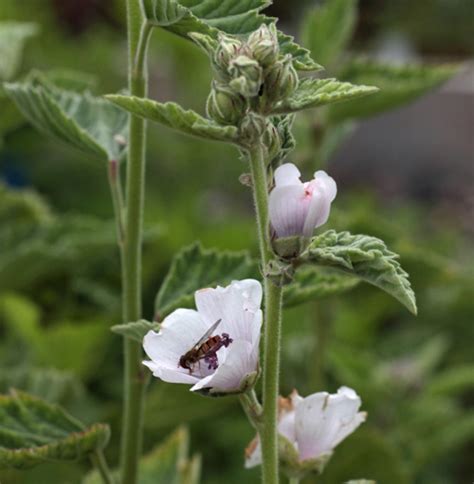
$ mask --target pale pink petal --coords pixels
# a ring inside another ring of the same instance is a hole
[[[306,194],[303,184],[297,185],[288,185],[274,188],[270,193],[269,198],[269,215],[272,226],[278,238],[302,234],[303,229],[309,208],[311,197]]]
[[[275,186],[278,187],[288,185],[294,185],[303,184],[300,180],[301,173],[295,165],[291,163],[287,163],[282,165],[275,170],[274,175]]]
[[[331,203],[334,200],[337,194],[337,186],[335,180],[331,177],[324,171],[321,170],[314,173],[314,178],[317,185],[323,187],[326,192]]]
[[[261,444],[258,435],[257,435],[254,441],[251,442],[252,449],[246,451],[245,468],[249,469],[257,466],[262,463]]]
[[[303,235],[306,237],[311,237],[316,227],[324,224],[328,219],[330,211],[330,202],[325,195],[324,191],[316,187],[313,191],[310,205],[303,229]]]
[[[153,376],[157,377],[166,382],[173,383],[195,384],[200,379],[193,374],[190,374],[188,370],[183,371],[177,368],[173,369],[171,368],[165,367],[152,361],[143,361],[143,364],[149,368],[152,372]]]
[[[296,413],[294,409],[290,411],[284,411],[280,414],[279,418],[278,427],[278,432],[285,437],[291,442],[295,445],[296,443],[295,420]]]

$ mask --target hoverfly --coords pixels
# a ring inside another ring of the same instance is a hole
[[[222,347],[228,347],[231,342],[233,341],[227,333],[223,333],[220,335],[211,336],[221,322],[222,320],[220,319],[211,326],[190,350],[180,357],[178,366],[189,370],[190,374],[192,374],[195,365],[200,363],[202,359],[208,365],[208,369],[217,370],[218,364],[217,351]]]

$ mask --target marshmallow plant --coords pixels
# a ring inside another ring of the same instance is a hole
[[[0,435],[0,465],[19,467],[35,464],[45,459],[91,457],[105,483],[114,483],[118,474],[121,484],[138,484],[146,378],[148,374],[169,383],[187,384],[193,392],[209,396],[238,395],[246,415],[259,434],[254,448],[249,450],[247,465],[261,463],[263,483],[278,484],[281,467],[295,483],[308,472],[320,472],[340,441],[353,432],[366,416],[359,412],[360,399],[353,390],[342,387],[335,396],[321,391],[303,399],[295,393],[289,400],[279,400],[280,353],[284,286],[286,303],[292,296],[301,303],[319,290],[318,268],[331,269],[340,282],[344,272],[383,289],[416,313],[415,298],[406,274],[394,254],[378,238],[329,230],[314,236],[314,231],[328,221],[337,190],[335,181],[327,173],[318,170],[311,180],[301,175],[296,165],[285,162],[295,145],[291,130],[295,113],[375,93],[378,88],[318,77],[299,77],[299,71],[316,71],[322,68],[292,38],[278,31],[274,20],[260,13],[267,3],[259,0],[240,1],[200,0],[182,3],[177,0],[123,0],[127,7],[128,55],[128,95],[109,95],[104,99],[65,90],[37,73],[22,83],[4,85],[5,91],[34,125],[42,131],[106,162],[122,263],[123,321],[111,329],[124,337],[124,383],[122,439],[119,473],[110,473],[102,451],[109,437],[107,427],[93,426],[87,429],[59,410],[17,394],[1,404],[13,411],[5,413],[11,436],[24,425],[25,408],[30,406],[48,421],[34,425],[34,432],[48,431],[49,435],[10,439],[4,447]],[[259,251],[257,262],[248,255],[208,252],[195,245],[175,257],[159,293],[153,323],[142,319],[141,269],[142,224],[144,205],[145,131],[147,119],[192,136],[235,145],[251,173],[244,173],[240,180],[252,190]],[[172,102],[160,103],[147,98],[147,45],[154,28],[162,28],[193,42],[209,56],[213,78],[203,116]],[[301,267],[311,267],[316,280],[310,281],[306,272],[303,290],[297,279]],[[262,396],[257,395],[256,381],[262,374]],[[119,162],[126,157],[126,173],[121,172]],[[189,465],[180,458],[179,473]],[[32,440],[49,445],[31,446]],[[121,186],[125,174],[125,191]]]

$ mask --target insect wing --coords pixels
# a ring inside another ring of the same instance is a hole
[[[203,343],[209,339],[212,334],[216,329],[222,321],[223,320],[219,319],[210,327],[196,343],[193,347],[193,349],[198,349]]]

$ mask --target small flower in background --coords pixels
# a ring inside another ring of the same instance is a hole
[[[269,214],[272,227],[277,238],[297,236],[311,237],[314,229],[326,223],[329,216],[331,204],[337,193],[337,187],[335,182],[325,171],[317,171],[314,175],[314,179],[304,184],[300,179],[301,174],[294,164],[288,163],[280,166],[274,173],[275,186],[269,196]]]
[[[146,334],[143,343],[144,350],[151,360],[142,362],[152,371],[153,375],[167,382],[193,384],[191,391],[200,391],[204,393],[236,393],[246,390],[256,378],[258,371],[260,333],[262,322],[262,312],[260,308],[262,299],[262,286],[257,280],[248,279],[240,281],[233,281],[230,286],[204,289],[195,292],[196,310],[178,309],[165,318],[158,333],[150,331]]]
[[[320,472],[330,457],[334,448],[364,422],[366,418],[366,412],[359,412],[361,400],[354,390],[347,387],[341,387],[336,394],[330,394],[326,392],[319,392],[303,398],[295,390],[288,399],[280,397],[278,430],[285,445],[281,446],[280,452],[283,465],[290,474],[297,475],[303,475],[307,472],[316,470]],[[261,450],[258,436],[248,447],[246,453],[246,467],[249,468],[261,464]]]

